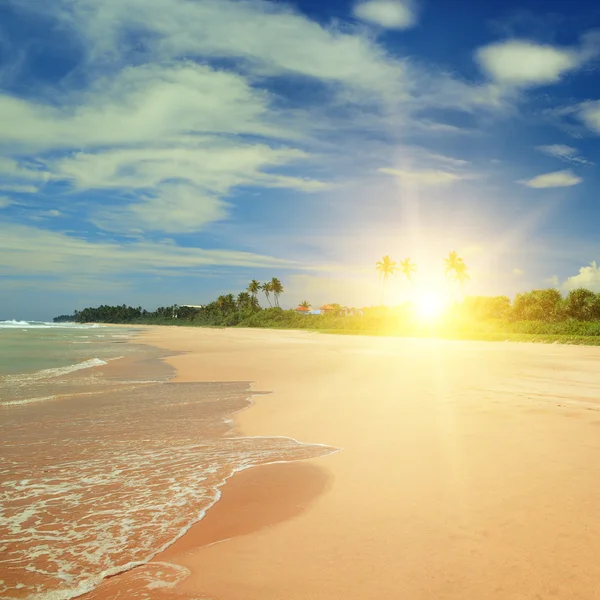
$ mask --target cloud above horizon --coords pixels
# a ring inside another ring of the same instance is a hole
[[[563,170],[539,175],[528,180],[523,180],[518,182],[528,187],[539,189],[554,188],[569,187],[577,185],[584,180],[576,175],[570,170]]]
[[[566,292],[580,288],[585,288],[595,292],[600,293],[600,266],[596,265],[596,261],[592,261],[589,265],[580,268],[578,274],[567,278],[560,286]]]
[[[368,0],[357,3],[354,8],[354,15],[359,19],[379,26],[388,29],[406,29],[415,25],[417,20],[416,7],[412,0]]]

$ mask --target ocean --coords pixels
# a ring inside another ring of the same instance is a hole
[[[64,382],[58,377],[96,366],[100,366],[123,355],[124,342],[131,337],[133,330],[102,327],[95,325],[59,324],[30,321],[13,321],[0,321],[0,404],[16,404],[34,402],[44,397],[44,391],[60,392],[60,384]]]
[[[96,589],[106,577],[132,569],[144,583],[142,599],[164,598],[160,590],[187,576],[182,566],[152,563],[152,558],[186,532],[220,498],[220,488],[235,472],[258,465],[321,456],[335,451],[329,447],[303,444],[290,438],[249,438],[238,435],[231,415],[251,405],[251,382],[175,383],[175,371],[163,359],[170,354],[139,342],[136,329],[17,321],[0,322],[0,600],[64,600],[84,594],[92,600]]]

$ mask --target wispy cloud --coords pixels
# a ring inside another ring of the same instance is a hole
[[[249,186],[297,189],[308,193],[328,188],[326,183],[306,178],[293,177],[263,171],[308,158],[307,153],[291,148],[275,148],[262,144],[246,144],[215,137],[196,137],[169,147],[143,148],[122,148],[96,153],[77,153],[54,162],[51,167],[55,178],[70,181],[77,190],[101,189],[137,190],[141,194],[128,205],[103,209],[92,218],[97,226],[115,231],[125,231],[132,228],[159,230],[169,233],[198,231],[209,223],[226,218],[232,206],[224,199],[236,186]]]
[[[553,188],[568,187],[576,185],[582,182],[582,179],[569,170],[563,170],[536,176],[529,180],[522,180],[518,182],[531,188],[543,189],[546,188]]]
[[[193,63],[183,63],[175,66],[146,65],[125,68],[116,75],[101,77],[94,82],[90,89],[60,98],[65,104],[60,110],[51,105],[0,94],[0,129],[3,135],[0,146],[9,144],[13,151],[41,151],[60,148],[142,144],[171,138],[183,134],[212,132],[269,136],[285,136],[288,132],[284,124],[278,122],[278,114],[269,110],[269,94],[253,89],[242,76]],[[14,176],[37,177],[40,173],[19,167],[14,160],[4,159],[0,167],[4,171],[12,169]]]
[[[453,172],[432,169],[422,170],[413,170],[386,168],[380,168],[379,172],[397,177],[402,181],[409,184],[434,185],[447,185],[467,178],[467,176],[458,174]]]
[[[582,157],[578,156],[577,149],[567,145],[559,144],[554,144],[552,145],[547,145],[537,146],[538,150],[548,155],[573,164],[590,165],[595,164]]]
[[[154,242],[139,240],[124,244],[109,242],[92,242],[60,232],[50,231],[31,226],[2,222],[0,226],[0,267],[5,275],[21,276],[28,275],[47,275],[73,277],[82,273],[88,276],[92,273],[99,279],[112,278],[124,273],[159,273],[167,275],[174,274],[182,269],[195,269],[209,266],[303,268],[305,266],[294,261],[249,252],[221,249],[206,249],[180,246],[172,242]],[[35,244],[22,242],[35,239]]]
[[[56,20],[84,44],[79,70],[87,86],[46,88],[36,99],[0,93],[0,170],[11,177],[5,183],[15,193],[33,192],[33,181],[67,182],[76,194],[88,190],[108,190],[121,195],[118,207],[109,203],[86,212],[95,225],[113,231],[163,231],[169,233],[198,231],[215,221],[230,217],[234,209],[228,198],[240,187],[285,188],[307,193],[323,191],[332,183],[298,174],[298,167],[311,161],[310,147],[319,144],[319,131],[356,140],[353,126],[390,132],[390,124],[452,134],[463,129],[421,116],[427,108],[451,107],[465,111],[495,109],[503,104],[493,85],[471,84],[389,52],[361,26],[322,25],[285,4],[262,1],[204,0],[198,3],[181,0],[106,0],[100,4],[93,0],[59,0],[42,8],[33,1],[18,5],[21,10],[34,9]],[[416,4],[405,0],[371,0],[354,8],[366,19],[387,27],[405,27],[416,20]],[[402,166],[395,174],[405,180],[428,185],[448,184],[466,177],[457,171],[464,163],[448,160],[442,168]],[[269,85],[272,78],[303,78],[319,90],[320,103],[298,109],[289,107],[290,97]],[[345,110],[356,110],[357,121],[341,118]],[[19,156],[34,156],[36,165],[23,164]],[[224,59],[230,66],[226,69],[215,66]],[[201,56],[202,62],[188,59]]]

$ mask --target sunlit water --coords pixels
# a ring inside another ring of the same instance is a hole
[[[181,535],[218,499],[220,486],[236,471],[266,463],[316,457],[334,451],[328,447],[304,444],[288,438],[236,438],[229,416],[249,405],[249,383],[170,383],[174,371],[160,360],[161,351],[134,343],[120,344],[119,352],[110,346],[132,332],[105,329],[103,333],[72,331],[48,338],[46,329],[37,341],[29,329],[27,341],[16,339],[20,347],[49,348],[55,342],[62,352],[41,370],[30,372],[5,374],[1,389],[6,401],[0,407],[0,599],[57,599],[70,598],[95,588],[105,577],[147,562]],[[160,567],[155,564],[144,570],[149,590],[182,576],[173,565]],[[84,341],[83,335],[91,335],[88,353],[71,355],[64,342]]]

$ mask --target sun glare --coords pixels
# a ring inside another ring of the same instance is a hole
[[[421,321],[432,321],[438,319],[443,313],[446,307],[447,302],[441,294],[429,291],[422,294],[418,297],[415,303],[416,314]]]

